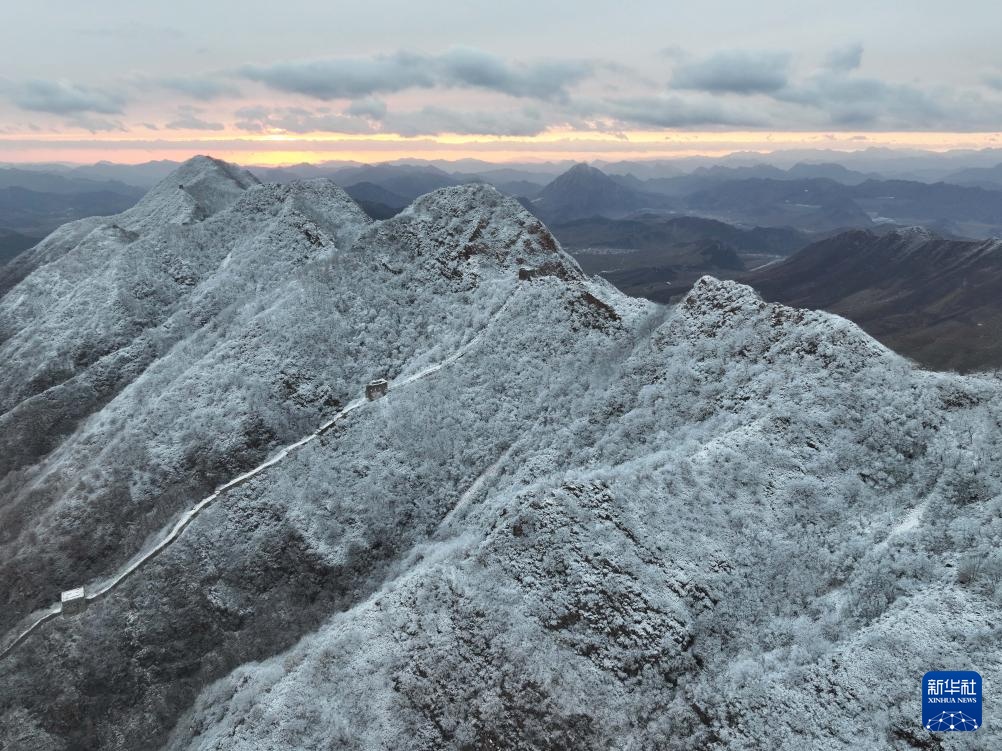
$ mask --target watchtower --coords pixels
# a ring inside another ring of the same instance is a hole
[[[83,586],[75,589],[68,590],[61,593],[61,612],[65,615],[74,615],[84,611],[88,604]]]
[[[367,399],[373,400],[383,397],[388,391],[388,381],[384,379],[377,379],[368,383],[365,391]]]

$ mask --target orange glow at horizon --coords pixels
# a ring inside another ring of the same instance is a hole
[[[242,131],[226,132],[178,131],[165,138],[162,133],[102,133],[79,136],[60,133],[0,134],[0,163],[49,162],[87,163],[102,160],[131,163],[162,159],[182,159],[196,153],[204,153],[248,165],[279,166],[303,162],[340,161],[378,162],[404,158],[451,159],[474,158],[492,162],[569,160],[666,159],[694,156],[719,157],[738,151],[766,153],[795,149],[854,151],[876,147],[938,151],[1002,147],[1002,133],[786,131],[634,131],[620,132],[552,130],[530,137],[444,134],[433,136],[405,137],[397,134],[273,133],[250,135]]]

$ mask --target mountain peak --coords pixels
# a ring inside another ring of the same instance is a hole
[[[239,166],[208,155],[196,155],[182,162],[165,178],[164,182],[173,179],[186,179],[190,181],[210,175],[215,175],[241,181],[246,181],[250,184],[256,184],[261,182],[246,170]]]
[[[462,275],[472,261],[479,267],[483,266],[480,261],[488,262],[512,272],[518,266],[532,266],[564,278],[580,278],[582,274],[575,261],[561,250],[556,240],[542,222],[525,209],[519,202],[487,184],[472,183],[442,188],[420,197],[394,218],[382,222],[377,231],[383,245],[397,245],[404,236],[419,239],[418,246],[411,249],[413,255],[431,257],[451,275]]]
[[[695,313],[724,313],[729,315],[743,310],[751,312],[758,312],[766,305],[757,292],[749,286],[732,281],[719,279],[705,274],[695,283],[690,291],[681,302],[682,306]]]
[[[912,245],[919,245],[930,241],[942,239],[941,236],[923,226],[909,226],[896,229],[889,234]]]
[[[611,177],[601,170],[586,163],[582,162],[576,164],[556,178],[550,185],[562,183],[570,184],[574,182],[585,180],[613,184],[617,184]]]
[[[723,281],[704,275],[693,287],[677,308],[667,330],[681,340],[704,343],[709,339],[716,340],[721,349],[715,351],[730,359],[739,358],[743,361],[768,363],[772,367],[781,362],[804,364],[847,375],[877,361],[901,364],[905,362],[850,321],[837,315],[765,301],[749,286],[731,281]]]
[[[209,156],[199,155],[185,161],[150,190],[138,204],[123,215],[123,223],[132,230],[164,223],[183,224],[201,220],[213,215],[233,204],[246,189],[262,183],[248,171],[237,166]]]
[[[486,183],[476,182],[453,186],[444,187],[430,192],[416,199],[408,209],[420,210],[436,207],[459,211],[475,210],[479,208],[497,206],[505,203],[512,204],[517,202],[501,193],[493,186]]]
[[[196,199],[211,215],[231,204],[236,197],[245,190],[261,183],[252,173],[238,166],[209,156],[199,155],[184,162],[157,186],[154,191],[162,187],[167,190],[182,190]]]
[[[542,189],[533,203],[534,210],[550,222],[562,222],[593,216],[619,216],[645,207],[653,208],[663,201],[637,191],[621,183],[600,170],[585,163],[578,163],[560,175]]]
[[[357,233],[373,222],[346,191],[328,178],[315,178],[282,184],[269,183],[255,186],[242,193],[234,203],[227,215],[236,214],[247,217],[282,211],[297,225],[304,220],[312,223],[335,241],[339,245],[350,245]]]

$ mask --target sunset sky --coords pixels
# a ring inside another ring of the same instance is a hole
[[[1002,147],[1002,57],[996,36],[1002,27],[1002,5],[985,1],[885,3],[843,2],[618,2],[399,2],[179,0],[168,3],[38,1],[5,7],[0,39],[6,62],[0,73],[0,162],[179,159],[205,152],[249,164],[348,159],[375,161],[405,157],[457,159],[470,156],[494,161],[663,157],[804,148],[857,149],[878,146],[939,150]]]

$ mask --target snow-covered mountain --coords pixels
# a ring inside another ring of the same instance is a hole
[[[926,669],[978,669],[989,684],[1002,679],[999,610],[1002,599],[1002,383],[919,370],[840,317],[765,303],[748,287],[706,277],[673,309],[630,298],[581,272],[541,223],[511,199],[484,185],[451,186],[423,196],[394,218],[375,223],[327,180],[272,187],[215,160],[196,159],[159,185],[129,215],[62,229],[33,252],[35,268],[0,300],[2,458],[0,580],[4,581],[0,670],[0,748],[686,749],[952,747],[920,728],[919,682]],[[83,584],[91,605],[77,616],[51,606],[61,592]],[[390,380],[387,396],[367,402],[363,386],[379,376]],[[991,721],[975,737],[986,749],[1002,741]]]
[[[237,198],[243,190],[260,181],[245,170],[218,160],[200,156],[186,162],[153,188],[137,205],[114,217],[89,217],[63,225],[32,250],[22,254],[0,270],[0,292],[5,292],[36,269],[70,251],[86,240],[87,236],[97,227],[116,227],[129,232],[141,233],[170,225],[189,224],[208,217]]]

